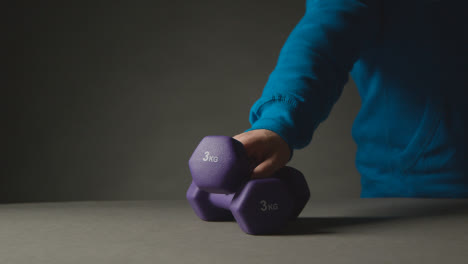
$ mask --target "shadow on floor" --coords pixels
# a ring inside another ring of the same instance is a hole
[[[290,222],[288,226],[278,235],[288,236],[289,235],[303,235],[324,234],[328,234],[339,233],[339,228],[342,232],[344,228],[348,228],[365,225],[367,226],[373,224],[387,222],[395,219],[391,217],[301,217],[294,221]]]
[[[460,200],[452,203],[448,201],[438,202],[433,204],[409,203],[401,202],[386,204],[373,208],[367,208],[366,212],[366,216],[338,217],[300,217],[294,221],[290,222],[288,226],[279,234],[284,236],[293,235],[331,234],[345,232],[350,229],[362,226],[369,226],[375,224],[388,223],[386,222],[413,220],[420,218],[437,217],[446,217],[456,215],[468,215],[468,200]]]

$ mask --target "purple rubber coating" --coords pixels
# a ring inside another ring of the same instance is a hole
[[[300,171],[296,169],[291,167],[285,166],[277,171],[273,176],[280,179],[287,187],[289,191],[293,197],[294,203],[290,220],[296,219],[302,211],[310,198],[310,191],[308,185],[304,176]]]
[[[232,213],[224,208],[218,206],[212,202],[212,194],[206,192],[201,190],[192,182],[189,188],[186,193],[186,197],[189,203],[197,216],[201,219],[207,221],[226,221],[234,219]],[[229,195],[232,197],[229,199],[232,199],[233,195]]]
[[[222,221],[231,220],[233,216],[242,230],[246,233],[254,235],[270,234],[277,232],[286,226],[294,207],[292,198],[287,187],[279,178],[268,178],[248,181],[241,189],[239,193],[229,195],[208,193],[199,189],[193,182],[187,191],[186,197],[197,216],[201,219],[207,221]]]
[[[230,206],[231,212],[242,230],[246,233],[254,235],[272,234],[277,232],[285,227],[291,214],[293,206],[293,201],[285,185],[278,178],[267,178],[265,179],[257,179],[249,181],[243,186],[241,191],[234,196]]]
[[[234,193],[239,189],[243,182],[250,177],[251,170],[249,161],[245,150],[242,143],[230,137],[224,136],[206,136],[199,144],[193,153],[189,161],[189,166],[193,181],[200,189],[212,193],[218,193],[227,194]]]

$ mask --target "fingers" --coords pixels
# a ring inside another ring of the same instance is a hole
[[[264,156],[266,151],[263,145],[258,143],[260,142],[254,137],[246,135],[246,133],[243,133],[232,137],[242,143],[249,159],[252,160],[250,161],[256,165],[257,165],[264,160],[263,156]]]
[[[275,162],[275,160],[272,156],[271,158],[265,160],[256,167],[255,168],[252,173],[251,177],[254,179],[266,178],[272,176],[277,170],[283,166],[285,165],[278,162]]]
[[[252,171],[251,178],[264,178],[271,177],[277,170],[285,165],[289,161],[290,151],[289,146],[280,137],[280,136],[273,132],[268,130],[255,130],[243,133],[234,136],[232,137],[243,144],[251,164]]]

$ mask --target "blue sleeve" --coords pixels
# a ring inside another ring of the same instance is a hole
[[[250,113],[251,128],[247,130],[266,129],[276,132],[287,142],[292,149],[299,149],[308,145],[316,128],[329,114],[333,105],[337,101],[348,78],[348,74],[360,53],[377,34],[380,10],[377,0],[362,1],[354,0],[307,0],[305,14],[290,34],[280,53],[276,67],[270,75],[261,96],[252,107]]]

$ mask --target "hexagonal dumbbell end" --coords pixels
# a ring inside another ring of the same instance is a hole
[[[215,204],[213,204],[210,198],[211,194],[201,190],[192,182],[189,188],[186,193],[186,197],[189,203],[193,209],[196,215],[201,219],[207,221],[226,221],[234,219],[232,213],[228,210],[224,209],[220,207]]]
[[[234,193],[239,189],[243,182],[249,178],[251,170],[249,161],[245,150],[241,142],[227,136],[206,136],[199,144],[193,153],[189,161],[189,166],[193,181],[199,189],[212,193],[220,193],[227,194]]]
[[[273,176],[280,179],[287,187],[292,196],[294,202],[291,215],[290,220],[296,219],[302,211],[307,203],[310,197],[310,191],[308,185],[304,176],[300,171],[291,167],[285,166],[277,171]]]
[[[278,178],[267,178],[265,179],[257,179],[246,182],[241,191],[235,194],[230,206],[231,212],[243,231],[249,234],[255,235],[276,233],[286,225],[292,212],[293,201],[288,189]]]

